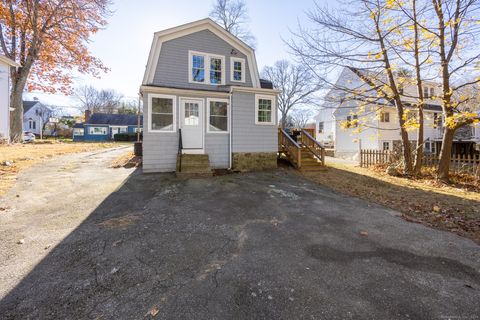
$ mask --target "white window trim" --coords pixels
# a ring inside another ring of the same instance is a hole
[[[177,124],[177,103],[176,96],[172,95],[156,94],[149,94],[148,97],[148,122],[147,126],[148,128],[148,132],[157,133],[176,133],[177,127],[176,122]],[[173,122],[172,126],[172,130],[152,130],[151,126],[152,122],[152,100],[153,98],[157,98],[172,99]]]
[[[233,82],[241,83],[245,83],[245,75],[246,71],[245,64],[245,59],[236,57],[231,57],[230,60],[230,81]],[[242,67],[241,72],[241,80],[235,80],[234,77],[234,63],[236,62],[240,62]]]
[[[97,126],[93,125],[88,127],[88,135],[107,135],[109,134],[109,130],[108,127],[102,126]],[[100,128],[105,129],[105,133],[95,133],[93,129],[95,128]]]
[[[226,70],[225,60],[225,56],[195,51],[189,50],[188,75],[189,83],[196,84],[210,85],[213,86],[225,85],[226,78],[225,73],[226,75],[225,68]],[[193,80],[192,70],[193,66],[192,59],[194,55],[203,56],[204,58],[204,67],[205,75],[204,82],[198,82]],[[221,59],[222,63],[221,75],[222,79],[221,83],[215,84],[210,83],[210,74],[211,58],[217,58]]]
[[[382,141],[382,147],[381,145],[382,149],[380,150],[386,151],[390,151],[391,149],[391,145],[390,141]],[[385,144],[388,144],[388,149],[386,149],[384,148]]]
[[[73,128],[73,135],[78,136],[84,136],[85,134],[85,128]],[[78,133],[81,129],[81,134],[76,134],[77,131]]]
[[[268,126],[272,125],[276,125],[276,112],[277,114],[276,107],[276,98],[275,96],[267,95],[262,95],[256,94],[255,97],[255,124],[258,125],[268,125]],[[272,114],[271,118],[271,122],[258,122],[259,102],[260,99],[271,100],[272,102],[272,108],[271,112]]]
[[[207,98],[207,107],[206,105],[207,111],[207,122],[206,120],[207,133],[212,134],[228,134],[230,131],[230,106],[229,99],[209,98]],[[223,102],[227,103],[227,130],[225,131],[210,131],[210,122],[209,124],[210,118],[210,102]]]

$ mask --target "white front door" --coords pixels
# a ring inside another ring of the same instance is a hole
[[[180,121],[180,125],[182,136],[183,149],[203,149],[203,134],[204,112],[204,107],[203,100],[191,99],[181,99]]]

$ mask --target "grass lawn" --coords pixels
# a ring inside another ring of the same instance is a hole
[[[0,145],[0,196],[5,194],[14,184],[20,171],[30,167],[40,162],[55,156],[72,153],[91,151],[118,146],[120,143],[80,143],[48,141],[40,141],[33,144],[22,144]]]
[[[444,185],[427,176],[421,179],[408,179],[401,177],[392,177],[380,170],[361,168],[352,164],[334,163],[327,163],[328,168],[325,172],[313,173],[303,173],[306,177],[318,183],[343,193],[377,203],[401,212],[405,220],[425,224],[439,229],[448,230],[469,238],[480,244],[480,186],[464,182],[459,176],[453,179],[456,183],[449,185]]]

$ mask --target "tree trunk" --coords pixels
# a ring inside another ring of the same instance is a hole
[[[455,133],[455,129],[450,128],[447,126],[445,126],[442,142],[442,147],[440,153],[440,157],[438,166],[437,171],[437,179],[438,179],[444,182],[449,182],[449,176],[451,157],[452,147]]]
[[[424,144],[424,122],[423,105],[421,105],[420,107],[419,105],[418,116],[419,125],[418,132],[417,141],[416,154],[414,166],[414,171],[416,174],[420,174],[423,162],[424,147],[423,142]]]
[[[23,89],[19,90],[17,86],[12,86],[12,89],[10,103],[10,107],[14,109],[10,113],[10,137],[12,142],[15,143],[22,142],[23,136],[23,106],[22,95]]]
[[[401,130],[401,134],[403,149],[404,163],[405,161],[404,174],[407,175],[411,175],[413,170],[412,165],[412,156],[410,142],[408,137],[408,133],[404,127],[403,126],[399,129]],[[402,112],[398,112],[402,114],[403,114],[403,110]]]

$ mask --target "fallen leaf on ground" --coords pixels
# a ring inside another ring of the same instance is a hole
[[[149,316],[149,315],[153,317],[154,317],[159,313],[159,309],[156,307],[154,307],[148,311],[145,315],[145,316]]]
[[[366,231],[362,231],[361,230],[360,235],[364,236],[368,236],[368,232]]]

